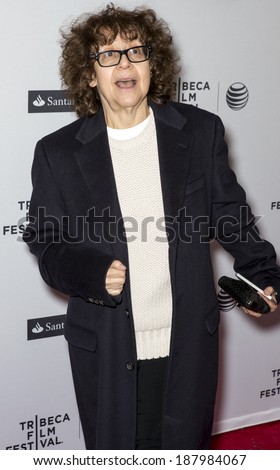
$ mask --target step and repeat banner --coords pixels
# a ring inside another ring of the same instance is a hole
[[[1,295],[0,362],[1,368],[0,449],[85,449],[76,405],[66,342],[63,336],[63,331],[67,299],[47,287],[40,278],[36,262],[21,239],[28,215],[31,186],[30,173],[35,143],[43,136],[76,119],[62,91],[58,71],[60,28],[84,12],[94,11],[107,4],[94,0],[28,0],[18,2],[2,0],[1,5],[1,103]],[[279,118],[280,34],[279,29],[280,9],[279,0],[175,0],[168,2],[153,0],[146,3],[169,23],[183,63],[176,85],[176,100],[206,109],[220,115],[225,125],[231,163],[247,193],[248,201],[257,217],[257,224],[265,238],[269,239],[280,253],[279,225],[280,215],[279,164],[280,144]],[[257,319],[245,316],[238,307],[221,313],[220,375],[214,429],[215,433],[280,418],[280,312]],[[234,275],[232,259],[214,243],[212,249],[215,276]],[[140,6],[142,2],[120,1],[115,4],[128,7]]]

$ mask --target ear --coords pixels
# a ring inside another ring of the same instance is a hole
[[[89,86],[93,88],[97,86],[97,83],[96,76],[93,76],[91,81],[89,82]]]

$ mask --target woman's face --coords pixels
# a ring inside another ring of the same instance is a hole
[[[97,86],[98,91],[104,111],[106,120],[109,127],[111,121],[116,122],[119,114],[124,116],[129,113],[132,116],[138,116],[139,122],[147,116],[147,96],[150,85],[150,64],[149,59],[143,62],[135,63],[130,62],[124,53],[119,64],[111,67],[101,67],[97,61],[94,64],[95,75],[90,84],[91,88]],[[144,45],[139,40],[127,41],[118,35],[112,44],[101,46],[99,52],[111,50],[123,50],[131,47]],[[138,124],[134,122],[130,125]]]

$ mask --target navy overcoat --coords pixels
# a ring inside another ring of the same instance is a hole
[[[33,189],[30,212],[30,223],[24,235],[32,253],[38,257],[41,275],[47,284],[70,296],[64,333],[69,344],[75,387],[87,448],[92,449],[135,449],[137,361],[130,289],[127,247],[116,188],[103,112],[101,110],[91,118],[81,118],[39,141],[36,147],[32,171]],[[163,413],[163,449],[203,449],[208,447],[213,417],[217,382],[219,310],[210,254],[210,241],[215,238],[233,257],[234,268],[260,286],[272,285],[280,292],[280,269],[275,263],[276,256],[272,245],[260,238],[243,191],[229,166],[223,126],[219,117],[193,106],[171,102],[165,105],[156,105],[151,102],[155,117],[158,145],[161,182],[169,246],[169,256],[173,301],[172,332]],[[105,290],[106,272],[114,259],[120,259],[127,267],[127,279],[122,296],[112,297]]]

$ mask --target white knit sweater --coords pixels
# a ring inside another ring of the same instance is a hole
[[[130,129],[122,130],[108,129],[109,141],[118,195],[128,242],[129,270],[131,285],[132,306],[136,337],[137,353],[138,359],[148,359],[168,356],[169,352],[172,310],[172,299],[168,255],[168,245],[164,222],[164,214],[160,176],[155,121],[151,110],[150,115],[143,123]]]

